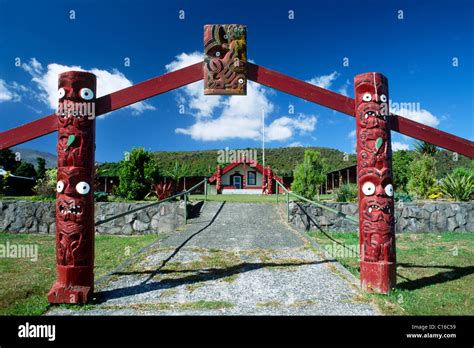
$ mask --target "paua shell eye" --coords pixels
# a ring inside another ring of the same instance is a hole
[[[387,184],[389,185],[385,186],[385,190],[384,188],[386,194],[390,197],[392,197],[394,193],[393,186],[392,184]]]
[[[364,183],[362,187],[362,192],[367,196],[373,195],[375,192],[375,187],[374,183],[373,183],[369,181],[369,182]]]
[[[59,88],[58,93],[58,98],[61,99],[65,96],[66,93],[64,88]]]
[[[362,98],[364,100],[362,101],[369,102],[372,100],[372,95],[369,93],[365,93]]]
[[[82,99],[87,100],[89,100],[93,99],[94,95],[93,91],[91,89],[87,88],[82,88],[80,91],[80,95]]]
[[[60,193],[64,190],[64,183],[62,181],[58,181],[57,184],[57,192]]]
[[[380,98],[381,102],[385,102],[383,103],[387,102],[387,98],[386,95],[382,94],[381,96],[380,94]]]
[[[83,181],[80,181],[76,186],[76,190],[79,194],[84,195],[86,195],[90,190],[90,185],[87,183]]]

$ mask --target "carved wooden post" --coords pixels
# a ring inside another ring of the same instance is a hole
[[[242,25],[232,24],[224,25],[204,25],[204,94],[209,95],[246,95],[247,77],[246,27]]]
[[[216,174],[216,193],[219,194],[221,190],[221,170],[220,165],[217,165]]]
[[[268,165],[267,170],[267,175],[268,187],[267,194],[271,195],[273,192],[273,173],[270,165]]]
[[[58,121],[58,143],[57,147],[58,167],[56,206],[56,248],[57,280],[47,296],[50,303],[86,303],[92,298],[94,278],[93,274],[94,260],[94,209],[93,186],[95,142],[95,120],[96,76],[86,72],[70,71],[59,75],[59,105],[57,113]]]
[[[359,223],[360,244],[361,252],[360,271],[361,287],[367,291],[386,293],[396,285],[396,266],[393,187],[392,182],[391,153],[391,141],[389,124],[388,93],[388,85],[386,77],[378,73],[364,73],[356,76],[354,80],[355,96],[355,106],[357,141]]]

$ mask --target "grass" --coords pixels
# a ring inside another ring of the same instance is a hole
[[[276,203],[276,194],[270,195],[248,194],[220,194],[218,195],[208,195],[207,198],[210,201],[217,201],[221,202],[224,201],[231,202],[254,203]],[[204,200],[206,195],[199,194],[190,195],[191,200]],[[321,195],[320,200],[326,200],[330,199],[334,196],[327,194],[329,195]],[[283,194],[279,194],[279,202],[285,202],[286,196]],[[290,196],[290,200],[294,200],[294,197]]]
[[[56,278],[55,263],[55,237],[51,235],[43,235],[21,234],[0,233],[0,245],[6,245],[7,241],[11,244],[29,244],[38,246],[38,257],[36,262],[23,258],[2,258],[0,264],[0,315],[42,315],[49,307],[46,296]],[[129,236],[112,236],[100,235],[95,237],[95,275],[96,279],[108,273],[139,250],[157,239],[157,235]]]
[[[441,234],[424,233],[420,234],[399,234],[396,239],[397,257],[397,288],[387,295],[373,294],[363,294],[361,301],[374,301],[384,313],[395,315],[474,315],[474,297],[472,289],[474,289],[474,235],[469,233],[446,233]],[[359,258],[352,256],[350,251],[347,255],[340,254],[335,256],[350,272],[359,278]],[[350,248],[345,250],[352,251],[351,246],[358,246],[359,240],[357,233],[330,233],[332,238]],[[318,231],[309,233],[323,248],[327,249],[335,245],[326,235]]]

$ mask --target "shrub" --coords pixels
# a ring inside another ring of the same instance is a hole
[[[358,193],[358,188],[357,184],[343,184],[345,185],[340,186],[340,188],[335,190],[336,198],[337,202],[355,202],[357,201]]]
[[[451,174],[442,180],[440,187],[441,191],[448,197],[455,200],[460,201],[468,201],[473,198],[474,194],[474,175],[459,175]]]
[[[413,199],[411,195],[404,193],[395,192],[394,196],[394,200],[400,202],[411,202]]]
[[[44,177],[37,180],[37,184],[35,185],[33,189],[36,194],[40,196],[52,198],[56,196],[57,176],[57,168],[53,168],[46,170]]]
[[[436,164],[437,162],[435,158],[425,154],[420,156],[410,164],[410,177],[408,183],[408,188],[409,192],[415,194],[421,198],[427,198],[429,189],[436,183]]]
[[[108,200],[108,194],[106,192],[98,191],[94,191],[94,201],[97,202],[107,202]]]
[[[166,198],[170,197],[173,191],[173,186],[171,182],[166,183],[160,182],[159,184],[155,184],[153,185],[154,189],[154,191],[153,191],[157,197],[158,200],[162,200]]]
[[[294,180],[291,187],[294,192],[308,199],[313,199],[317,196],[319,199],[319,188],[326,178],[325,171],[326,173],[326,164],[325,160],[318,151],[310,150],[305,150],[303,163],[298,164],[294,172]]]
[[[146,151],[142,148],[135,148],[130,152],[127,160],[121,161],[119,171],[120,183],[116,192],[120,197],[132,200],[142,200],[150,191],[151,184],[155,181],[158,175],[158,171],[156,163],[151,152]]]

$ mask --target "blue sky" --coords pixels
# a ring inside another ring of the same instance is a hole
[[[473,1],[249,1],[171,1],[164,3],[153,1],[55,1],[39,2],[0,0],[0,131],[29,122],[53,112],[57,73],[72,66],[94,71],[99,76],[99,95],[160,75],[173,68],[186,65],[200,58],[203,50],[203,25],[210,23],[237,23],[247,25],[249,59],[260,65],[353,97],[353,77],[361,72],[378,71],[388,76],[391,103],[410,103],[414,110],[404,110],[406,116],[470,140],[474,138],[473,81],[472,64],[473,34]],[[201,83],[150,99],[139,105],[119,110],[98,119],[96,159],[101,162],[120,160],[126,150],[140,146],[152,150],[190,150],[252,147],[261,146],[261,108],[266,109],[267,148],[292,145],[333,147],[348,152],[353,152],[355,122],[353,118],[279,92],[250,83],[248,97],[223,97],[212,100],[201,95]],[[52,134],[21,145],[55,153],[56,134]],[[393,133],[394,149],[407,148],[413,144],[413,139]],[[123,66],[125,57],[130,57],[130,67]],[[178,19],[179,10],[184,10],[185,20]],[[185,114],[179,114],[179,105],[185,105]],[[294,11],[294,20],[287,18],[290,10]],[[349,58],[349,66],[343,66],[344,57]],[[289,113],[288,105],[294,105],[294,114]],[[70,19],[70,10],[75,11],[75,19]],[[458,58],[458,67],[453,66],[453,58]],[[20,58],[20,66],[15,65],[15,58]]]

